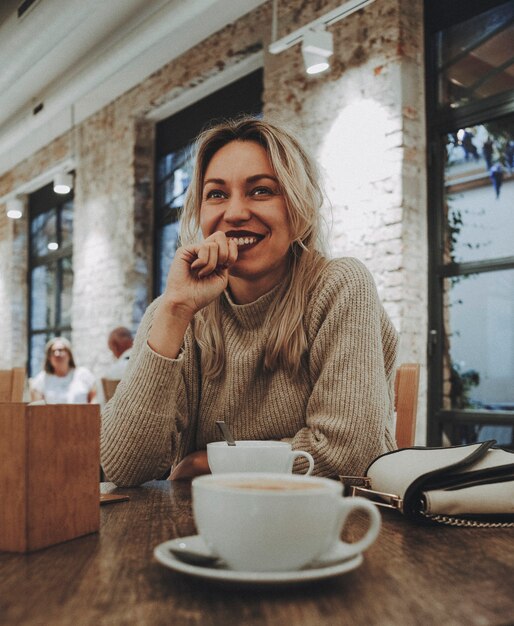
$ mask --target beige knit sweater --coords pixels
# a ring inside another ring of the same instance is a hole
[[[365,267],[357,259],[345,258],[329,262],[306,308],[304,319],[309,349],[306,365],[294,380],[283,371],[263,373],[261,366],[268,333],[263,323],[268,306],[277,295],[278,287],[251,304],[235,305],[226,293],[222,295],[223,327],[226,343],[226,363],[222,376],[215,380],[202,379],[198,346],[191,325],[186,333],[182,351],[177,359],[168,359],[157,354],[148,346],[147,339],[157,301],[150,305],[141,322],[127,370],[114,396],[104,409],[101,442],[102,464],[108,479],[120,485],[136,485],[157,477],[192,451],[205,448],[207,442],[220,439],[214,421],[224,419],[237,439],[290,439],[294,448],[309,451],[315,459],[314,475],[361,475],[373,458],[394,447],[393,384],[398,335],[379,301],[373,279]],[[305,461],[298,460],[295,470],[305,471]]]

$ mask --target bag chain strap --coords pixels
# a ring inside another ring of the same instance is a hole
[[[452,517],[444,515],[435,515],[422,512],[420,513],[428,519],[435,522],[452,526],[463,527],[477,527],[500,528],[505,528],[514,527],[514,522],[478,522],[480,521]]]

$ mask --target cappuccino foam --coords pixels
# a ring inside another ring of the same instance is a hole
[[[223,483],[223,486],[244,490],[256,490],[273,491],[277,492],[282,491],[302,491],[314,489],[319,489],[323,487],[323,485],[306,482],[271,480],[262,480],[260,481],[236,482],[231,482]]]

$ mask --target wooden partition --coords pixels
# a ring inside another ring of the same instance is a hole
[[[23,395],[25,380],[25,368],[14,368],[9,370],[0,370],[0,402],[21,402],[23,399]]]
[[[20,552],[28,552],[97,531],[99,527],[99,484],[98,473],[99,463],[100,417],[98,405],[56,405],[32,406],[21,403],[1,403],[0,409],[0,550]]]

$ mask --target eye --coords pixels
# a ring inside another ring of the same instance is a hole
[[[251,190],[250,195],[255,196],[270,196],[275,195],[275,194],[274,190],[269,187],[263,186],[259,186]]]
[[[205,198],[208,199],[220,199],[225,198],[227,197],[226,193],[220,190],[216,189],[212,189],[207,192]]]

